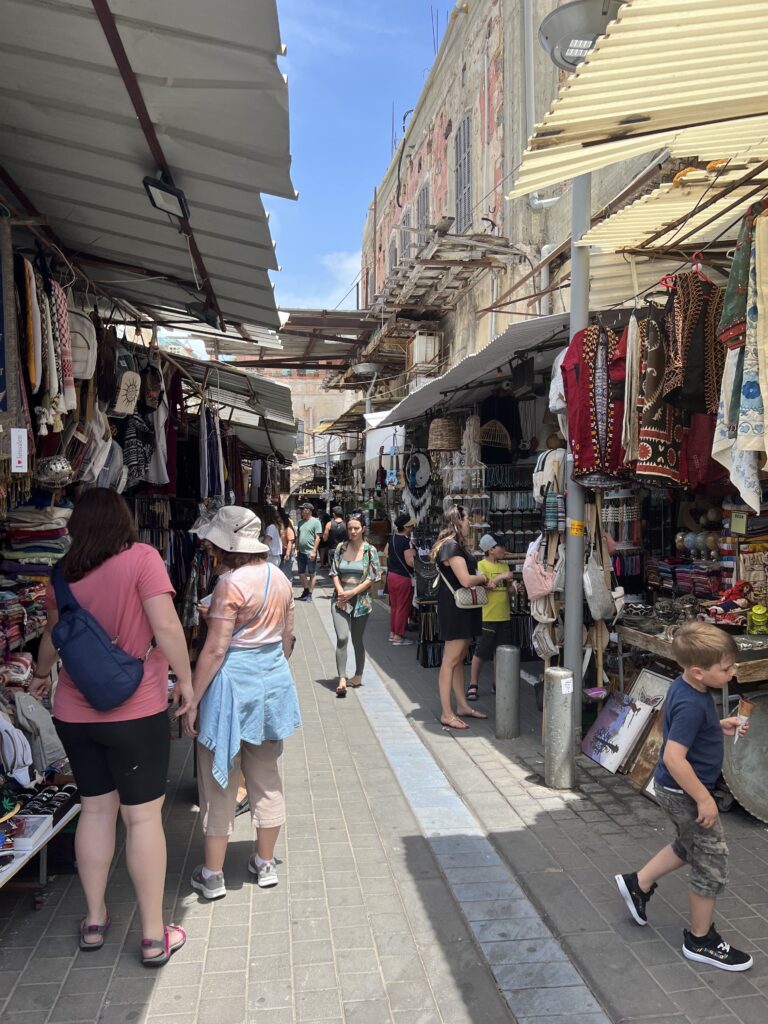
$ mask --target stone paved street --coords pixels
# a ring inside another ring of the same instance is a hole
[[[459,1024],[514,1021],[524,1024],[694,1024],[765,1024],[768,1012],[768,831],[738,811],[725,818],[733,854],[732,887],[719,906],[718,924],[731,941],[755,952],[756,967],[746,975],[731,975],[687,963],[679,952],[686,900],[684,878],[666,879],[649,908],[652,925],[643,930],[630,923],[611,879],[667,841],[663,816],[631,786],[582,758],[578,794],[554,794],[543,786],[539,726],[530,688],[524,687],[526,736],[514,741],[496,741],[491,720],[460,736],[442,729],[437,720],[436,671],[419,668],[413,648],[394,649],[387,644],[387,613],[377,605],[366,637],[371,659],[362,690],[336,701],[327,589],[321,585],[314,606],[298,605],[299,639],[294,664],[305,725],[286,745],[284,764],[289,821],[278,850],[280,886],[261,892],[247,877],[250,825],[239,817],[226,868],[227,898],[210,905],[188,887],[189,872],[201,858],[190,745],[174,741],[167,818],[169,855],[168,914],[190,932],[189,944],[162,972],[149,973],[137,963],[139,934],[123,857],[117,863],[109,892],[113,926],[101,953],[77,953],[76,928],[83,907],[75,876],[56,877],[42,911],[34,911],[29,894],[0,890],[0,1016],[4,1024],[62,1024],[75,1021],[132,1024],[238,1024],[249,1022],[345,1021],[351,1024]]]

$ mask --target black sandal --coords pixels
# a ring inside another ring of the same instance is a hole
[[[472,702],[476,702],[478,699],[478,690],[479,688],[477,684],[470,684],[466,690],[466,697],[467,701]]]
[[[346,685],[337,687],[335,692],[337,698],[346,698],[347,694],[347,689]]]

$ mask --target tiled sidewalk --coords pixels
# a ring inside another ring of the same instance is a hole
[[[353,1024],[464,1024],[513,1020],[378,742],[355,693],[340,702],[333,695],[331,645],[319,619],[328,603],[319,598],[314,609],[299,607],[299,639],[294,664],[305,726],[287,743],[284,764],[289,823],[278,849],[280,886],[264,893],[252,884],[246,870],[251,835],[247,821],[240,817],[226,864],[228,897],[211,905],[189,889],[189,872],[201,858],[190,747],[184,740],[174,742],[167,819],[169,852],[168,915],[190,932],[187,946],[162,971],[148,972],[138,964],[139,931],[123,856],[117,861],[108,896],[113,923],[105,948],[93,953],[77,952],[76,928],[83,909],[78,883],[72,875],[55,879],[43,910],[33,911],[30,897],[0,889],[0,1018],[4,1024],[64,1024],[70,1022],[117,1024],[241,1024],[245,1022],[343,1021]]]
[[[541,719],[534,706],[532,687],[523,685],[524,735],[516,741],[498,741],[494,735],[490,675],[483,675],[480,706],[491,714],[488,723],[473,722],[471,732],[458,734],[439,727],[436,671],[418,666],[414,648],[393,649],[387,642],[387,613],[378,606],[367,634],[367,649],[392,695],[501,856],[615,1024],[764,1024],[768,1019],[768,828],[737,809],[723,818],[732,854],[729,889],[717,908],[717,925],[730,942],[753,953],[756,965],[747,974],[731,974],[683,960],[680,949],[688,902],[684,874],[664,879],[648,908],[650,927],[634,926],[615,890],[613,874],[635,868],[670,840],[670,831],[660,810],[623,778],[612,776],[586,758],[578,759],[579,792],[557,794],[543,786],[543,752],[538,740]],[[552,1017],[552,1024],[582,1024],[582,1016]]]

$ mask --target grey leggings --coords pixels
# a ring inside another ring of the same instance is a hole
[[[363,637],[369,615],[352,617],[349,611],[341,611],[333,600],[331,606],[332,618],[337,637],[336,652],[337,676],[347,678],[347,651],[349,640],[351,636],[355,658],[355,676],[362,675],[365,662],[365,652],[363,644]]]

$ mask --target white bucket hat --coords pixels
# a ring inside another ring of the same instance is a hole
[[[202,539],[207,540],[224,551],[232,553],[269,553],[269,547],[258,539],[262,531],[261,520],[254,512],[239,506],[226,506],[218,510],[211,522],[199,527],[196,534]]]

